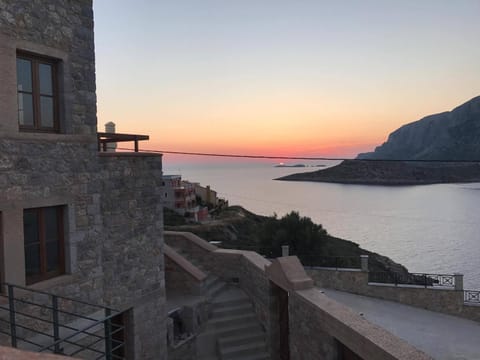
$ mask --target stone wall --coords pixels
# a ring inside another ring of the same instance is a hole
[[[297,360],[338,359],[339,343],[345,346],[363,359],[374,360],[391,360],[395,359],[414,360],[426,360],[432,358],[386,331],[380,327],[372,324],[346,307],[330,299],[315,288],[296,291],[289,293],[290,353],[290,359]]]
[[[167,297],[170,294],[188,294],[201,295],[203,292],[202,283],[189,274],[181,267],[176,263],[167,257],[165,257],[165,282]]]
[[[133,307],[133,318],[136,359],[161,358],[166,351],[164,322],[165,316],[165,291],[162,236],[163,220],[162,208],[158,201],[161,178],[161,157],[141,154],[127,154],[99,155],[94,144],[73,143],[69,142],[52,144],[48,141],[25,142],[5,140],[0,142],[0,162],[2,169],[0,176],[0,210],[3,221],[3,280],[20,285],[25,285],[25,271],[23,249],[23,208],[65,205],[65,226],[66,274],[31,286],[31,287],[95,304],[104,305],[123,310]],[[74,310],[85,314],[84,308]]]
[[[2,121],[0,125],[0,134],[18,135],[17,109],[16,98],[16,70],[15,59],[17,50],[27,51],[39,55],[48,56],[60,60],[59,83],[60,89],[60,111],[61,133],[67,134],[90,135],[95,135],[96,131],[95,57],[94,53],[92,0],[44,0],[40,1],[24,0],[7,0],[0,2],[0,63],[2,70],[0,77],[0,107],[2,114]],[[23,134],[28,136],[33,134]]]
[[[359,270],[330,270],[318,268],[307,268],[307,273],[315,282],[318,287],[328,288],[377,298],[385,300],[393,301],[429,310],[467,318],[467,319],[480,321],[480,306],[468,306],[464,304],[463,297],[463,291],[457,291],[453,289],[445,288],[426,288],[421,286],[384,284],[368,284],[368,272],[363,272]]]
[[[100,170],[101,188],[100,207],[103,220],[103,244],[101,252],[104,284],[103,293],[105,304],[117,308],[133,307],[133,322],[135,337],[135,359],[166,359],[165,293],[163,247],[163,208],[159,200],[161,196],[161,157],[138,153],[123,154],[118,152],[100,155]]]
[[[164,262],[163,264],[163,215],[160,190],[162,173],[161,157],[150,154],[98,154],[96,139],[96,109],[94,43],[92,0],[0,0],[0,118],[0,185],[1,251],[0,268],[1,280],[25,286],[25,267],[23,221],[23,209],[63,205],[65,232],[65,275],[34,284],[29,287],[84,301],[128,311],[133,337],[129,339],[131,356],[141,359],[166,359]],[[56,60],[57,70],[60,133],[30,132],[20,131],[17,116],[17,95],[16,62],[17,50]]]

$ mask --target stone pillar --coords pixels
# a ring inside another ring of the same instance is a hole
[[[0,252],[2,256],[0,260],[3,267],[3,272],[1,275],[1,281],[23,286],[25,285],[25,267],[24,244],[23,221],[23,209],[15,208],[15,209],[2,212],[3,217],[2,221],[3,233],[0,233],[1,244],[2,248]]]
[[[108,133],[115,133],[116,131],[115,127],[116,127],[115,123],[111,122],[109,122],[105,124],[105,132]],[[117,143],[107,143],[107,152],[115,152],[117,147]]]
[[[360,255],[361,265],[361,271],[366,272],[370,271],[369,270],[368,265],[368,260],[369,256],[367,255]]]
[[[463,285],[463,274],[457,273],[454,274],[455,286],[455,290],[462,291],[464,290]]]
[[[289,255],[289,246],[287,245],[283,245],[281,246],[282,250],[282,257],[290,256]]]

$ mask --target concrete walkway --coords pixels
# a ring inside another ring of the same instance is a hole
[[[326,295],[360,313],[369,321],[380,326],[425,352],[435,359],[444,360],[448,359],[463,360],[480,360],[480,323],[461,318],[413,307],[393,302],[327,289],[322,289]]]

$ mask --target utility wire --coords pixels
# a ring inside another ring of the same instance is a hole
[[[219,157],[241,158],[258,159],[269,159],[292,160],[300,160],[317,161],[321,160],[326,161],[342,161],[349,160],[379,162],[431,162],[454,163],[479,163],[480,160],[471,160],[435,159],[430,160],[422,159],[360,159],[336,157],[308,157],[286,156],[255,155],[237,154],[206,153],[196,152],[170,151],[171,150],[140,150],[144,152],[166,154],[172,154],[198,156]],[[129,148],[116,148],[119,150],[133,151]]]

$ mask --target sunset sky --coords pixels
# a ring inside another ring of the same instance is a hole
[[[446,111],[480,94],[480,0],[352,0],[348,1],[290,0],[94,0],[96,44],[98,115],[99,130],[107,121],[115,121],[118,132],[148,134],[152,140],[143,148],[167,150],[303,156],[352,156],[361,151],[368,151],[384,141],[389,133],[400,126],[429,114]]]

